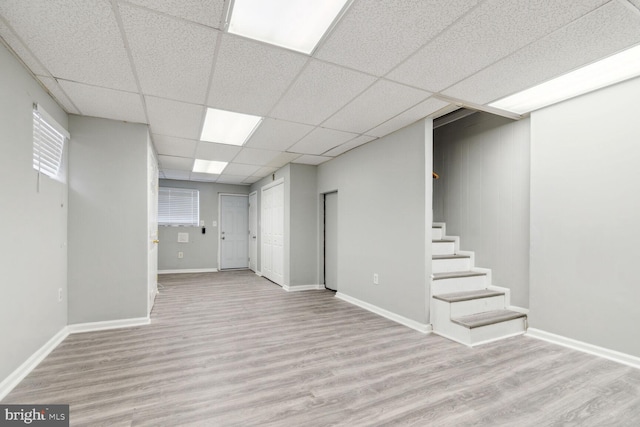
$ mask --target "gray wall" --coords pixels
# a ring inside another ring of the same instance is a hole
[[[290,190],[290,253],[291,257],[290,270],[290,286],[302,285],[319,284],[318,267],[318,204],[317,181],[317,167],[303,164],[290,164],[291,183]]]
[[[0,383],[67,324],[67,184],[41,175],[40,192],[36,191],[37,174],[32,165],[33,144],[32,107],[33,102],[39,103],[62,125],[67,127],[67,115],[48,95],[4,46],[0,43],[0,133],[0,179],[3,183],[2,198],[0,205],[0,270],[2,277],[0,284],[0,339],[2,346],[0,353]],[[58,288],[63,290],[63,301],[58,303]]]
[[[426,181],[425,164],[431,164],[431,120],[422,121],[350,151],[318,167],[318,190],[320,194],[338,190],[338,290],[342,293],[408,318],[423,323],[429,323],[428,293],[428,279],[431,273],[430,230],[425,225],[431,223],[431,208],[432,190],[430,180]],[[373,273],[379,274],[379,285],[373,285]]]
[[[158,270],[201,269],[218,269],[218,227],[213,227],[213,221],[219,222],[218,213],[219,193],[236,194],[248,194],[249,186],[232,185],[201,182],[170,180],[163,180],[159,181],[161,187],[185,188],[199,190],[200,220],[205,221],[206,233],[202,234],[201,227],[191,227],[159,226]],[[189,232],[189,243],[177,243],[177,237],[179,232]],[[183,251],[183,258],[179,260],[178,255],[179,251]]]
[[[436,221],[447,223],[447,234],[460,236],[461,249],[476,252],[476,266],[492,269],[493,285],[511,288],[511,304],[522,307],[529,307],[529,205],[530,119],[516,121],[485,113],[477,113],[434,130],[434,171],[440,175],[440,179],[434,181],[434,217]]]
[[[69,122],[72,137],[69,153],[69,324],[143,317],[147,316],[148,261],[148,238],[147,195],[148,191],[147,162],[147,147],[148,131],[146,125],[70,115]]]
[[[531,117],[531,292],[530,326],[549,332],[640,357],[640,341],[638,337],[640,290],[637,264],[640,257],[640,128],[638,124],[638,100],[640,93],[640,79],[635,79],[533,113]]]

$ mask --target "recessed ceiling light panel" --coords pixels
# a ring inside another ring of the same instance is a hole
[[[229,162],[211,161],[199,159],[195,159],[194,165],[192,171],[194,172],[212,174],[221,174],[226,167]]]
[[[245,143],[257,127],[262,122],[262,117],[232,112],[210,108],[208,108],[204,122],[200,139],[204,141],[234,145],[241,146]]]
[[[232,7],[231,16],[228,27],[228,32],[304,53],[310,54],[349,0],[330,0],[312,1],[290,0],[234,0]]]
[[[489,106],[519,114],[527,113],[567,99],[635,77],[640,75],[640,45],[634,47],[548,81],[533,87],[489,104]]]

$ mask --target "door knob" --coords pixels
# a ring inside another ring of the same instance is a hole
[[[159,244],[159,240],[155,239],[157,240],[153,240],[152,242],[157,244],[158,242]]]

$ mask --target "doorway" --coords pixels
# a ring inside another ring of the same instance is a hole
[[[335,291],[338,291],[338,278],[337,273],[338,253],[338,192],[333,192],[324,194],[324,270],[325,288]]]
[[[258,211],[257,192],[254,192],[249,195],[249,267],[252,271],[257,272],[257,255],[258,241],[257,237],[258,231]]]
[[[248,268],[249,264],[248,243],[249,229],[248,214],[248,195],[226,194],[220,194],[219,197],[220,232],[219,237],[219,263],[220,269],[237,269]]]

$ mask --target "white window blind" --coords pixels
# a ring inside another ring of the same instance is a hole
[[[161,187],[160,186],[158,198],[158,223],[161,225],[174,225],[195,226],[199,226],[199,190]]]
[[[61,126],[38,105],[35,105],[33,111],[33,165],[34,169],[53,178],[57,178],[60,173],[65,139],[69,138],[68,132]]]

